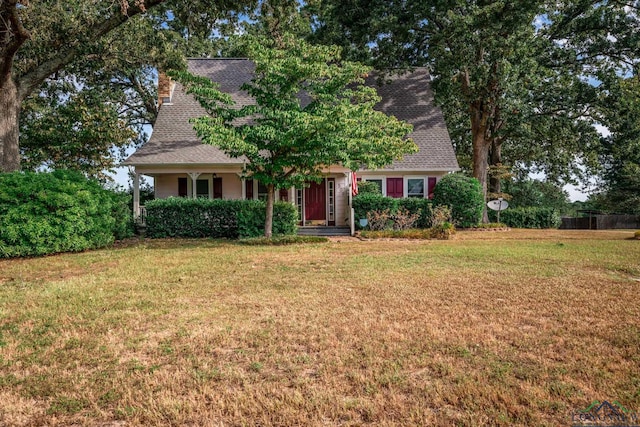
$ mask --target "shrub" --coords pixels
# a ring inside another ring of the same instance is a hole
[[[448,206],[442,205],[438,205],[432,210],[431,219],[430,221],[433,227],[437,227],[447,222],[451,222],[451,210]]]
[[[442,240],[447,240],[451,238],[455,232],[455,226],[451,223],[445,222],[431,228],[430,231],[431,238]]]
[[[561,223],[561,218],[558,211],[553,208],[530,207],[526,208],[507,209],[501,212],[501,221],[508,226],[516,228],[533,228],[537,229],[550,228],[558,228]]]
[[[51,173],[18,172],[0,175],[0,186],[3,190],[0,194],[0,257],[35,256],[63,252],[79,251],[107,246],[116,240],[128,237],[133,234],[132,214],[128,207],[128,198],[126,194],[106,190],[96,181],[87,179],[78,172],[56,171]]]
[[[266,212],[265,201],[248,200],[246,201],[240,201],[240,208],[238,218],[238,233],[240,238],[251,237],[257,237],[264,234],[264,228]],[[272,235],[295,235],[297,231],[298,214],[297,209],[293,204],[285,202],[274,202]]]
[[[449,206],[451,210],[452,218],[455,224],[461,227],[473,227],[481,221],[484,207],[484,199],[481,185],[477,179],[467,177],[461,174],[450,174],[445,176],[439,181],[434,190],[433,204]]]
[[[367,214],[373,212],[381,212],[388,209],[390,215],[396,215],[400,208],[406,209],[409,215],[418,215],[416,220],[413,226],[420,228],[429,228],[431,225],[431,201],[427,199],[415,198],[401,198],[401,199],[382,196],[380,193],[359,193],[353,200],[353,204],[355,215],[355,221],[357,226],[360,218],[367,218]],[[373,183],[374,186],[378,187]]]
[[[431,200],[422,198],[412,197],[414,198],[408,198],[396,199],[398,204],[398,208],[405,208],[411,215],[418,214],[417,220],[414,224],[414,227],[419,228],[427,228],[431,227],[431,223],[432,205]]]
[[[366,193],[364,194],[359,194],[353,198],[353,206],[355,214],[355,221],[358,225],[359,219],[366,218],[369,212],[389,210],[390,214],[396,212],[398,207],[398,199],[383,196],[380,194]]]
[[[217,238],[255,237],[264,234],[265,210],[265,205],[264,201],[246,200],[219,200],[180,198],[159,199],[151,201],[147,204],[147,226],[146,235],[151,238],[174,237],[200,238],[204,237]],[[279,234],[288,235],[296,233],[297,214],[296,207],[289,203],[277,201],[274,205],[273,226],[273,235]]]
[[[415,213],[411,214],[407,209],[400,207],[395,215],[392,216],[394,230],[407,230],[413,228],[418,219],[420,215],[420,212]]]
[[[390,228],[392,228],[393,222],[389,208],[382,211],[373,211],[367,212],[366,216],[368,223],[368,228],[375,231],[384,230]]]

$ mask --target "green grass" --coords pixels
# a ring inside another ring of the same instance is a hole
[[[229,241],[197,240],[145,240],[105,250],[32,259],[0,261],[0,425],[98,425],[123,422],[129,425],[457,425],[570,425],[570,411],[586,408],[593,400],[616,400],[631,410],[640,410],[640,242],[630,239],[634,232],[514,231],[506,232],[460,232],[451,240],[360,241],[356,239],[333,239],[329,242],[273,246],[245,246]]]

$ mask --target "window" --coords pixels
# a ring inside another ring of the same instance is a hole
[[[196,181],[196,194],[197,198],[209,198],[209,180],[207,179],[199,179],[197,180]]]
[[[335,225],[335,179],[330,177],[327,181],[328,191],[328,200],[329,216],[328,220],[330,225]]]
[[[415,179],[409,178],[407,181],[407,197],[424,198],[425,196],[425,187],[423,178],[419,178]]]
[[[262,200],[265,201],[267,200],[268,192],[266,185],[265,185],[258,181],[258,200]]]
[[[245,182],[245,187],[246,199],[249,200],[253,200],[253,179],[247,179]]]
[[[187,178],[180,177],[179,179],[178,177],[178,196],[181,197],[187,197],[188,195],[188,189]]]
[[[303,205],[303,196],[304,192],[302,188],[296,188],[296,203],[298,211],[298,220],[301,224],[302,221]]]

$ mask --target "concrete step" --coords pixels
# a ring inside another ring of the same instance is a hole
[[[298,227],[298,235],[317,236],[350,236],[350,227],[343,227],[315,226],[306,226],[304,227]]]

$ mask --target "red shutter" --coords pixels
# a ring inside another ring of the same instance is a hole
[[[249,179],[245,180],[245,190],[246,198],[247,200],[251,200],[254,198],[253,195],[253,181],[252,179]]]
[[[433,199],[433,193],[437,182],[437,178],[435,177],[428,177],[428,197],[429,199]]]
[[[387,197],[400,198],[404,197],[403,186],[403,178],[387,178]]]
[[[214,178],[213,179],[213,198],[216,199],[222,199],[222,178],[216,177]]]

